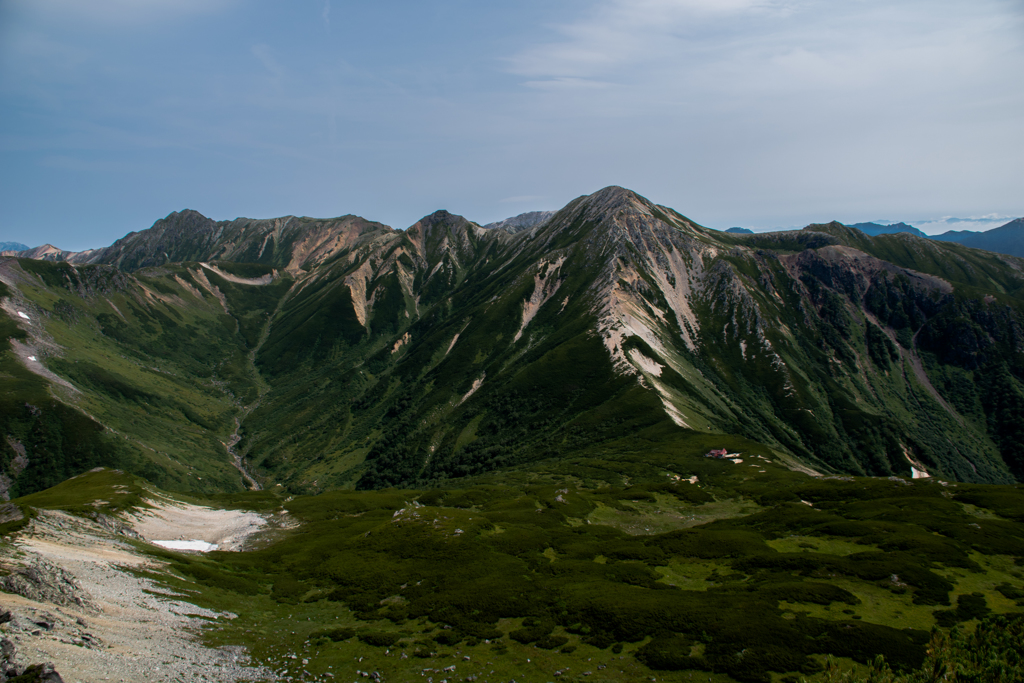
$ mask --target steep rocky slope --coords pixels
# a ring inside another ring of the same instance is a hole
[[[70,264],[9,258],[0,265],[11,342],[45,350],[20,363],[5,354],[4,365],[39,392],[46,371],[70,386],[58,396],[112,431],[97,436],[96,455],[111,447],[159,482],[195,488],[226,486],[233,476],[224,444],[265,482],[300,491],[435,482],[567,453],[665,422],[682,440],[697,432],[738,434],[769,444],[781,458],[816,471],[883,475],[915,472],[973,481],[1004,482],[1024,478],[1023,437],[1014,417],[1024,412],[1024,261],[901,234],[872,237],[838,224],[810,226],[802,231],[745,236],[709,230],[624,188],[611,187],[573,202],[528,230],[487,229],[441,210],[402,232],[360,218],[211,221],[192,211],[175,214],[102,250],[66,256]],[[4,467],[17,487],[16,461],[40,462],[45,443],[32,435],[39,418],[30,412],[8,419]]]

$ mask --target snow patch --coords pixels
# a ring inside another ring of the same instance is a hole
[[[168,549],[181,550],[187,550],[203,552],[209,552],[217,549],[218,545],[199,540],[153,540],[152,543]]]
[[[31,361],[37,361],[37,360],[36,356],[35,356],[29,355],[31,356],[27,356],[27,359]]]
[[[18,315],[23,318],[27,320],[31,320],[29,316],[25,313],[21,311],[18,311]]]
[[[910,450],[904,445],[902,445],[905,458],[911,466],[912,479],[917,479],[930,478],[930,475],[922,463],[912,457]]]

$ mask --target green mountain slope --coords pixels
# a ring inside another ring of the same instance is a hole
[[[486,229],[441,210],[402,232],[358,218],[213,222],[193,212],[178,213],[105,249],[69,256],[70,265],[8,258],[0,268],[12,328],[32,337],[45,367],[75,388],[53,391],[65,404],[77,406],[155,469],[147,477],[186,488],[241,486],[225,444],[264,482],[302,493],[342,487],[422,486],[576,452],[657,425],[682,442],[701,434],[736,434],[766,444],[795,468],[870,475],[925,473],[964,481],[1007,482],[1024,477],[1024,439],[1016,417],[1024,413],[1023,261],[902,234],[871,237],[836,223],[788,233],[737,235],[710,230],[622,188],[612,187],[574,201],[541,224],[516,233]],[[32,326],[17,315],[18,305],[31,310]],[[7,445],[8,474],[17,452]]]

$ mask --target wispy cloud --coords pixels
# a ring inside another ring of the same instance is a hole
[[[530,46],[508,59],[509,69],[516,74],[532,77],[593,79],[625,67],[657,61],[671,54],[683,43],[693,38],[710,37],[706,32],[709,26],[725,20],[732,21],[744,15],[780,15],[794,11],[789,3],[760,0],[604,0],[576,22],[550,27],[560,39]]]
[[[330,27],[330,23],[331,5],[330,0],[324,0],[323,8],[321,15],[324,25],[328,28]]]
[[[978,73],[998,59],[1001,39],[1010,33],[1003,0],[988,0],[991,11],[972,10],[954,2],[944,2],[932,13],[924,2],[888,3],[871,0],[834,7],[810,0],[603,0],[578,21],[551,27],[554,39],[527,46],[505,60],[509,72],[526,78],[521,84],[532,89],[564,89],[570,85],[618,83],[648,90],[663,102],[673,89],[688,89],[688,95],[726,94],[730,100],[773,93],[866,90],[890,87],[897,96],[977,79]],[[1017,11],[1017,30],[1024,28]]]

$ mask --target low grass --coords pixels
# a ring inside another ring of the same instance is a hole
[[[140,478],[128,475],[121,471],[107,468],[99,468],[70,479],[54,487],[16,499],[16,503],[24,508],[39,508],[59,510],[76,514],[86,514],[98,512],[113,513],[132,510],[149,506],[146,502],[149,492],[149,484]]]
[[[829,555],[845,556],[874,549],[873,545],[852,542],[848,539],[816,536],[791,535],[781,538],[773,539],[766,542],[768,546],[780,552],[786,553],[803,552],[818,552]]]
[[[987,521],[948,497],[937,483],[866,479],[824,480],[783,475],[765,484],[743,476],[737,467],[681,455],[671,466],[626,454],[617,459],[605,456],[578,462],[570,477],[540,466],[475,479],[463,488],[332,493],[284,500],[267,491],[190,498],[207,504],[270,511],[282,504],[303,524],[252,552],[197,555],[150,548],[168,569],[153,574],[167,589],[182,592],[198,604],[238,615],[209,622],[203,636],[212,645],[241,644],[282,676],[357,676],[356,671],[378,671],[389,680],[445,679],[472,677],[482,681],[559,680],[769,681],[797,673],[813,679],[827,653],[865,664],[881,651],[895,666],[918,667],[938,613],[973,614],[958,607],[960,597],[979,593],[995,614],[1017,611],[1012,586],[1021,586],[1021,557],[971,548],[955,538],[961,526]],[[136,506],[144,484],[111,470],[89,474],[17,503],[91,513],[97,498],[107,510]],[[663,530],[649,525],[689,509],[704,509],[711,521],[694,526],[677,518]],[[698,474],[702,486],[672,482],[665,472]],[[901,550],[877,551],[880,536],[901,538]],[[1010,487],[993,499],[1003,506],[1020,491]],[[636,524],[647,524],[643,534],[629,533]],[[693,503],[697,494],[720,499]],[[789,500],[811,499],[817,509]]]
[[[632,535],[660,534],[677,529],[694,527],[717,520],[742,517],[762,509],[756,503],[740,498],[715,501],[698,505],[689,505],[665,494],[654,494],[653,501],[636,500],[624,502],[621,510],[600,503],[586,518],[589,523],[614,527]]]

